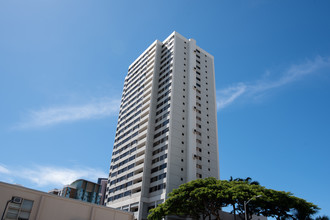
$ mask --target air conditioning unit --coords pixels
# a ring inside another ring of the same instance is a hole
[[[11,200],[12,203],[21,204],[23,199],[20,197],[13,196]]]

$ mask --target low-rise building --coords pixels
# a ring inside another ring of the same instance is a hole
[[[100,192],[101,194],[100,205],[104,205],[105,201],[103,200],[105,200],[106,190],[108,179],[109,178],[98,178],[98,182],[97,183],[101,185],[101,192]]]
[[[74,219],[78,220],[133,220],[134,216],[132,213],[90,203],[81,201],[75,199],[67,198],[39,191],[16,185],[0,182],[0,208],[2,215],[2,219],[7,220],[19,219],[22,220],[70,220]]]
[[[100,204],[101,200],[101,185],[93,182],[81,179],[79,179],[68,185],[64,186],[64,187],[61,193],[61,196],[69,198],[71,198],[79,200],[96,204]]]

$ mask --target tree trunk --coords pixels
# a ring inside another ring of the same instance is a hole
[[[233,208],[234,216],[234,220],[236,220],[236,209],[235,204],[232,204]]]

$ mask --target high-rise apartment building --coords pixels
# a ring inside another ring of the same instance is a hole
[[[217,131],[216,98],[214,67],[214,57],[196,45],[196,41],[192,39],[187,39],[174,31],[165,41],[161,42],[157,40],[153,43],[130,65],[125,79],[112,157],[106,195],[106,205],[116,208],[134,212],[137,219],[146,219],[149,209],[161,203],[166,199],[166,195],[179,185],[198,178],[213,177],[219,178],[218,140]]]

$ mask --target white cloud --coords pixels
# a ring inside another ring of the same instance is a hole
[[[70,106],[52,107],[39,110],[35,111],[30,111],[28,115],[28,119],[14,127],[17,129],[22,129],[35,127],[39,127],[50,126],[62,123],[75,121],[106,117],[117,114],[119,110],[120,102],[119,100],[104,99],[104,100],[97,102],[89,103],[84,105],[74,106]]]
[[[33,186],[38,187],[46,187],[50,189],[56,187],[62,188],[64,184],[65,185],[69,184],[78,179],[84,179],[96,182],[98,178],[107,177],[107,174],[102,171],[96,169],[83,167],[65,168],[61,167],[49,166],[39,166],[41,165],[27,168],[14,168],[10,169],[14,172],[9,172],[9,170],[5,168],[5,172],[1,173],[1,177],[2,181],[16,182],[25,185],[31,185],[26,183],[28,182],[32,183]],[[0,169],[4,167],[0,166]]]
[[[78,179],[87,179],[95,182],[98,178],[108,176],[104,172],[90,168],[82,168],[72,169],[57,167],[50,167],[39,166],[32,168],[24,169],[20,171],[21,175],[26,179],[32,182],[40,187],[43,186],[54,185],[61,186],[69,184]]]
[[[217,97],[220,97],[219,101],[217,103],[217,108],[220,109],[224,108],[229,105],[233,102],[241,95],[245,92],[247,87],[245,84],[241,83],[238,84],[234,86],[228,87],[225,89],[221,90],[217,92]]]
[[[294,82],[301,79],[305,76],[317,73],[321,70],[326,68],[330,68],[330,57],[322,57],[318,56],[313,60],[308,60],[301,64],[293,65],[283,72],[282,76],[275,80],[268,80],[267,78],[271,72],[267,71],[263,78],[254,83],[242,82],[232,86],[217,91],[217,106],[219,110],[225,108],[231,104],[240,97],[251,98],[260,95],[265,92],[269,90],[278,88]]]
[[[0,166],[0,175],[1,173],[4,174],[9,174],[10,172],[5,166],[1,165]]]

